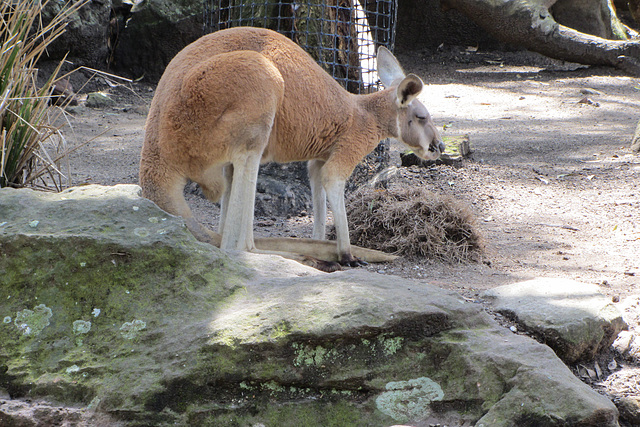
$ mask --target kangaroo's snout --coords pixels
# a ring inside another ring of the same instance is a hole
[[[433,153],[437,154],[436,158],[440,156],[446,149],[446,147],[444,143],[440,137],[436,138],[438,139],[433,140],[431,144],[430,143],[429,151],[433,152]]]

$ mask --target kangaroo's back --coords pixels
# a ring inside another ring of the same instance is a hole
[[[175,79],[175,75],[185,75],[184,71],[206,58],[219,54],[235,51],[254,51],[260,53],[272,61],[279,70],[288,86],[288,91],[296,91],[297,96],[302,93],[311,95],[321,90],[331,97],[342,96],[343,88],[332,78],[298,45],[283,35],[267,29],[250,27],[237,27],[219,31],[202,37],[181,51],[171,62],[164,73],[163,81],[168,72],[171,80]]]
[[[252,51],[260,53],[271,61],[280,72],[285,83],[285,91],[283,101],[277,115],[271,143],[264,153],[264,160],[282,162],[296,161],[326,157],[327,139],[331,139],[332,135],[347,127],[355,107],[355,100],[301,48],[287,37],[267,29],[248,27],[237,27],[216,32],[203,37],[188,46],[177,55],[168,66],[159,84],[150,112],[150,116],[166,106],[181,90],[183,76],[205,59],[219,54],[237,51]]]

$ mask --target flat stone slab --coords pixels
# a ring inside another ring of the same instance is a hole
[[[483,296],[492,306],[494,310],[514,319],[521,329],[529,332],[554,349],[557,355],[567,363],[573,363],[579,360],[591,360],[600,351],[610,346],[622,330],[628,328],[621,313],[609,298],[600,293],[596,285],[561,278],[539,278],[531,280],[499,287],[484,292]]]

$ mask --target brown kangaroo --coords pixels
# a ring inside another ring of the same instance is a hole
[[[424,159],[436,159],[445,147],[427,110],[417,98],[423,87],[421,79],[412,73],[406,76],[395,57],[383,46],[377,51],[378,75],[386,89],[373,94],[355,95],[346,91],[302,49],[286,37],[267,29],[238,27],[206,35],[183,49],[168,65],[159,83],[150,108],[140,166],[140,182],[144,196],[168,212],[185,218],[188,227],[197,238],[228,250],[301,254],[329,262],[310,262],[323,270],[340,269],[336,264],[355,266],[362,264],[361,260],[380,261],[377,251],[366,252],[350,245],[344,198],[345,183],[358,163],[384,138],[396,138]],[[307,160],[314,210],[313,239],[253,239],[253,216],[257,174],[261,162],[287,162]],[[221,200],[219,235],[196,222],[183,196],[183,189],[188,179],[197,182],[211,201]],[[327,198],[334,214],[337,242],[324,242]]]

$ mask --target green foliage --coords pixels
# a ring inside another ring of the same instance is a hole
[[[44,143],[62,139],[60,130],[50,124],[53,107],[48,103],[60,66],[40,88],[37,84],[37,71],[36,64],[46,50],[47,46],[63,33],[67,18],[88,0],[71,1],[45,26],[40,18],[42,10],[49,0],[39,1],[2,2],[0,13],[2,17],[0,21],[0,187],[11,186],[17,187],[33,183],[38,178],[57,171],[56,163],[60,158],[51,158],[44,148]]]

